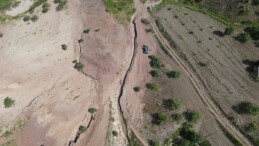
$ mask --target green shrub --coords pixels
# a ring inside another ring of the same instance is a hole
[[[66,44],[62,44],[61,46],[63,50],[67,50],[67,45]]]
[[[164,99],[163,102],[163,107],[166,109],[171,110],[175,110],[179,109],[181,105],[179,101],[177,100],[168,99]]]
[[[31,18],[32,23],[33,22],[36,22],[38,20],[38,16],[37,15],[33,15]]]
[[[113,130],[112,133],[113,136],[118,136],[118,132]]]
[[[24,22],[26,22],[30,20],[31,19],[29,15],[26,15],[23,19]]]
[[[90,32],[90,29],[86,29],[82,32],[86,34]]]
[[[172,70],[168,72],[167,75],[169,78],[179,78],[181,74],[179,71],[176,71]]]
[[[3,37],[3,33],[0,33],[0,38]]]
[[[152,115],[152,123],[156,125],[160,125],[165,122],[166,122],[167,118],[168,117],[164,114],[160,113],[156,113]]]
[[[182,120],[183,118],[184,117],[180,114],[172,114],[172,118],[173,120],[178,122]]]
[[[95,108],[89,108],[88,111],[89,113],[93,114],[97,112],[97,109]]]
[[[236,108],[238,109],[236,109],[239,113],[243,114],[256,115],[259,113],[259,106],[255,104],[248,101],[243,101],[239,103]]]
[[[83,67],[84,69],[84,64],[83,64],[80,62],[76,60],[73,61],[74,65],[74,68],[78,70],[78,71],[82,71]]]
[[[79,130],[80,133],[85,133],[87,131],[87,127],[86,127],[82,125],[80,125]]]
[[[57,7],[56,8],[57,11],[62,11],[65,7],[67,4],[67,0],[60,0],[58,3]]]
[[[4,100],[4,107],[7,108],[8,108],[14,105],[15,100],[10,99],[12,98],[6,97]]]
[[[160,68],[164,67],[164,65],[160,59],[160,58],[157,57],[153,55],[150,55],[149,58],[151,60],[150,63],[151,67],[156,68]]]
[[[186,120],[193,123],[197,122],[200,118],[200,114],[198,112],[187,110],[189,111],[185,112],[185,116]]]
[[[157,90],[161,89],[160,88],[159,84],[155,83],[148,83],[147,86],[148,89],[157,91]]]
[[[132,89],[136,92],[139,92],[140,91],[140,87],[135,87]]]
[[[158,70],[153,70],[151,72],[150,70],[150,74],[153,76],[151,77],[159,77],[160,75],[160,71]]]
[[[49,9],[50,4],[46,3],[45,2],[42,6],[42,13],[46,13],[50,10]]]
[[[234,28],[232,27],[227,27],[224,32],[224,35],[230,35],[234,32]]]

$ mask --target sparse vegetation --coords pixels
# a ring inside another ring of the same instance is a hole
[[[15,140],[11,139],[13,140],[10,140],[3,144],[0,144],[0,146],[18,146]]]
[[[147,31],[145,32],[150,33],[154,33],[154,30],[151,28],[149,28],[145,30]]]
[[[185,112],[185,116],[186,120],[190,122],[195,123],[200,119],[200,114],[198,112],[190,110],[189,110]]]
[[[152,123],[156,125],[161,125],[161,124],[166,122],[167,118],[168,117],[164,114],[160,113],[156,113],[152,115]]]
[[[141,18],[141,24],[142,22],[145,26],[146,25],[150,24],[149,20],[145,18],[143,18],[142,20]]]
[[[148,89],[156,91],[160,89],[160,88],[159,84],[155,83],[149,83],[146,85]]]
[[[95,108],[89,108],[88,111],[89,113],[93,114],[97,112],[97,109]]]
[[[73,61],[74,64],[74,68],[78,70],[78,71],[82,71],[85,66],[83,66],[85,65],[80,62],[76,60]]]
[[[167,76],[170,78],[179,78],[181,74],[179,71],[175,70],[170,70],[172,71],[167,72]]]
[[[113,137],[114,136],[118,136],[118,132],[114,130],[112,132]]]
[[[14,133],[10,131],[5,131],[2,135],[1,137],[8,137],[12,135]]]
[[[132,89],[136,92],[140,92],[140,87],[135,87]]]
[[[152,77],[159,77],[160,75],[160,71],[158,70],[151,70],[150,73]]]
[[[254,122],[250,122],[252,123],[248,123],[245,127],[245,130],[248,132],[256,132],[254,131],[258,130],[258,125]]]
[[[4,10],[10,8],[10,7],[12,3],[10,0],[0,0],[0,10]]]
[[[151,55],[150,54],[149,59],[151,59],[150,63],[151,67],[160,69],[160,68],[164,67],[164,65],[160,59],[160,58],[157,57],[153,55]]]
[[[8,97],[6,97],[3,102],[4,103],[4,107],[7,108],[9,108],[14,105],[15,100],[12,99]]]
[[[224,133],[235,146],[243,146],[243,145],[235,136],[230,133],[229,134],[229,130],[228,132],[219,122],[220,129],[221,128]]]
[[[85,133],[87,131],[87,127],[86,127],[82,125],[80,125],[79,130],[80,133]]]
[[[119,0],[121,1],[113,0],[103,0],[106,7],[106,11],[110,13],[121,23],[126,23],[130,21],[131,16],[135,13],[136,9],[135,9],[133,0]]]
[[[143,4],[146,3],[147,0],[140,0]]]
[[[46,1],[48,0],[35,0],[33,4],[29,9],[29,12],[33,12],[35,8],[36,8],[44,3],[48,2]]]
[[[163,102],[163,107],[168,110],[178,110],[179,109],[181,105],[179,101],[177,100],[168,99],[164,99]]]

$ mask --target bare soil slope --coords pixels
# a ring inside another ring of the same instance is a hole
[[[123,133],[117,103],[120,85],[132,56],[132,43],[131,39],[132,33],[129,26],[124,26],[116,22],[105,10],[102,0],[97,0],[84,1],[74,0],[68,2],[68,6],[64,11],[56,12],[54,3],[50,0],[51,10],[46,14],[42,14],[40,9],[36,9],[35,14],[38,14],[39,20],[34,23],[21,20],[8,22],[0,26],[1,32],[5,35],[0,40],[0,56],[4,60],[0,62],[1,70],[0,97],[1,103],[7,96],[15,100],[15,105],[10,108],[4,108],[4,104],[0,104],[0,119],[1,135],[11,130],[13,134],[0,137],[0,143],[3,144],[11,140],[12,142],[22,146],[35,145],[70,145],[68,144],[97,146],[104,145],[106,138],[112,133],[107,133],[109,125],[109,121],[111,108],[113,109],[112,116],[116,118],[111,129],[119,131],[119,136],[113,140],[113,145],[126,145],[125,136]],[[74,141],[80,125],[87,126],[92,119],[91,124],[86,134],[82,133],[75,144]],[[72,61],[76,59],[80,60],[85,66],[83,73],[74,69]],[[22,11],[28,5],[23,3],[17,9],[7,14],[15,14]],[[94,118],[91,118],[91,114],[87,111],[91,106],[98,110]],[[61,49],[61,44],[67,44],[68,47],[66,51]],[[84,35],[82,30],[90,28],[90,33]],[[81,44],[77,43],[80,38],[85,39]],[[112,108],[109,104],[113,104]]]

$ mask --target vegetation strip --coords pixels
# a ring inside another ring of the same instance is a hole
[[[258,22],[250,23],[242,23],[239,21],[234,21],[229,18],[226,17],[218,14],[215,12],[201,5],[194,5],[186,3],[180,2],[177,0],[164,0],[159,4],[157,5],[155,10],[157,10],[157,11],[171,4],[187,8],[194,11],[202,13],[209,16],[210,17],[226,25],[246,26],[258,26],[259,28],[259,24]]]

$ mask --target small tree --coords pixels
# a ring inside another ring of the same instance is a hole
[[[184,117],[180,114],[172,114],[172,119],[178,122],[182,120],[183,118]]]
[[[239,34],[237,38],[240,42],[245,43],[249,41],[250,39],[251,41],[251,37],[250,34],[244,33],[240,33],[242,34]]]
[[[136,92],[139,92],[140,91],[140,87],[135,87],[132,89]]]
[[[185,114],[185,116],[186,120],[193,123],[197,122],[200,118],[200,114],[198,112],[194,111],[192,111],[188,110]]]
[[[150,55],[149,58],[151,59],[150,64],[152,68],[160,68],[164,67],[164,65],[160,59],[160,58],[157,57],[153,55]]]
[[[33,22],[36,22],[38,20],[38,16],[37,15],[33,15],[31,18],[32,23]]]
[[[30,20],[30,16],[28,15],[26,15],[23,19],[24,22],[26,22]]]
[[[175,110],[179,109],[181,104],[180,103],[178,100],[166,99],[164,99],[163,102],[163,107],[166,109],[171,110]]]
[[[227,27],[224,32],[224,35],[231,35],[233,33],[234,29],[233,27]]]
[[[159,77],[160,75],[160,71],[158,70],[153,70],[151,72],[150,70],[150,74],[153,76],[151,77]]]
[[[66,44],[62,44],[61,46],[63,50],[67,50],[67,45]]]
[[[84,64],[80,63],[82,62],[75,61],[75,63],[73,60],[74,66],[74,68],[78,70],[78,71],[82,71],[83,67],[84,69]]]
[[[113,136],[118,136],[118,132],[114,130],[112,132]]]
[[[86,34],[90,32],[90,29],[86,29],[82,32]]]
[[[88,111],[89,113],[93,114],[97,112],[97,109],[95,108],[89,108]]]
[[[8,108],[14,105],[15,100],[10,99],[12,98],[6,97],[4,100],[4,104],[5,108]]]
[[[242,114],[257,115],[259,112],[259,106],[248,101],[244,101],[240,102],[237,106],[237,111]]]
[[[167,75],[169,78],[179,78],[181,74],[180,72],[176,70],[177,71],[174,70],[172,70],[168,72]]]
[[[0,33],[0,38],[3,37],[3,33]]]
[[[161,125],[163,123],[167,120],[167,116],[161,113],[155,113],[154,115],[153,113],[152,119],[152,123],[157,125]]]
[[[157,91],[157,90],[161,89],[160,88],[159,84],[155,83],[148,83],[147,86],[148,89]]]

